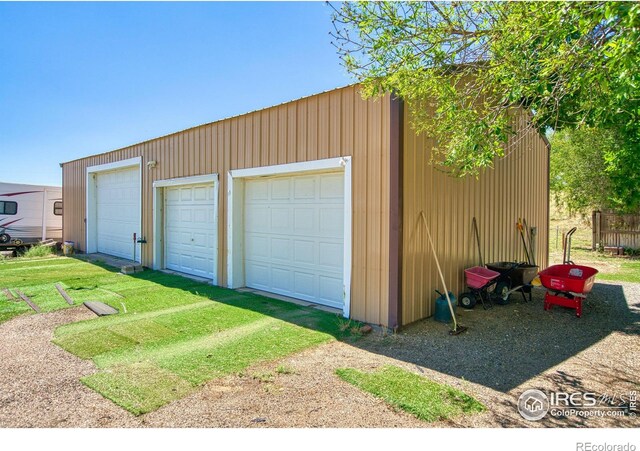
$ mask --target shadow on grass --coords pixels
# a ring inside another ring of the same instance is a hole
[[[154,289],[154,284],[164,288],[179,290],[223,304],[247,310],[330,335],[337,339],[353,341],[361,337],[357,330],[363,325],[356,321],[350,321],[337,314],[318,309],[255,294],[216,286],[178,275],[152,270],[145,271],[128,275],[131,281],[126,288],[127,299],[125,303],[129,311],[142,312],[158,308],[149,302],[147,292]],[[112,273],[119,273],[118,269],[107,265],[100,261],[87,260],[83,258],[87,263],[96,265]],[[122,311],[122,298],[103,301]],[[140,289],[139,300],[134,293],[136,289]],[[180,301],[174,300],[170,306],[179,305]],[[195,302],[194,298],[183,303]],[[133,280],[146,283],[136,284]]]
[[[149,270],[130,276],[138,280],[155,283],[167,288],[178,289],[216,301],[282,320],[303,327],[329,334],[358,348],[424,367],[483,385],[502,392],[507,392],[568,359],[576,356],[613,333],[618,333],[636,336],[640,334],[640,299],[626,299],[622,285],[596,284],[584,304],[582,318],[576,318],[573,310],[555,307],[550,311],[544,311],[542,305],[543,289],[534,290],[533,302],[521,303],[519,297],[514,295],[515,302],[506,306],[496,306],[490,310],[484,310],[479,306],[473,311],[458,311],[460,323],[470,328],[466,333],[456,336],[448,335],[449,326],[427,319],[408,326],[398,334],[387,336],[377,334],[361,339],[352,333],[360,324],[354,322],[352,330],[348,321],[334,314],[258,295],[210,285],[176,275]],[[600,362],[583,362],[595,371],[613,375],[613,380],[637,383],[637,376],[628,372],[623,366],[608,367]],[[568,375],[557,374],[566,380],[557,382],[565,388],[572,386],[579,389],[579,384]],[[112,272],[117,270],[97,263]]]

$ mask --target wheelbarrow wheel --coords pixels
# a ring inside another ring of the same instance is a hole
[[[510,286],[509,282],[505,281],[501,281],[496,284],[495,292],[496,302],[500,305],[507,305],[509,302],[509,298],[510,294],[508,294],[509,290],[510,290]]]
[[[466,309],[472,309],[476,306],[477,300],[474,294],[470,292],[464,292],[459,296],[459,300],[458,301],[461,306]]]

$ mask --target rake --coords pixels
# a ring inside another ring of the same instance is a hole
[[[426,230],[428,239],[432,250],[440,278],[442,283],[449,308],[453,321],[453,329],[449,331],[449,335],[457,335],[467,330],[467,327],[458,324],[454,310],[449,296],[449,292],[446,285],[439,263],[433,242],[431,236],[429,228],[427,224],[426,217],[423,210],[420,214]]]

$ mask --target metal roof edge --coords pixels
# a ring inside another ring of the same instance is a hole
[[[105,155],[115,152],[121,151],[132,147],[148,143],[171,136],[199,128],[204,126],[211,125],[248,115],[271,109],[317,96],[344,89],[358,85],[358,83],[352,83],[327,90],[304,96],[269,106],[252,110],[248,112],[226,117],[209,122],[207,122],[169,133],[152,138],[136,142],[132,144],[107,151],[89,155],[64,162],[59,163],[61,168],[62,167],[67,164],[83,160],[88,158]]]

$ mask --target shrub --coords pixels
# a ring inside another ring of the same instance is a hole
[[[46,257],[54,254],[54,250],[51,246],[35,245],[30,247],[23,253],[22,257],[27,258],[42,257]]]

